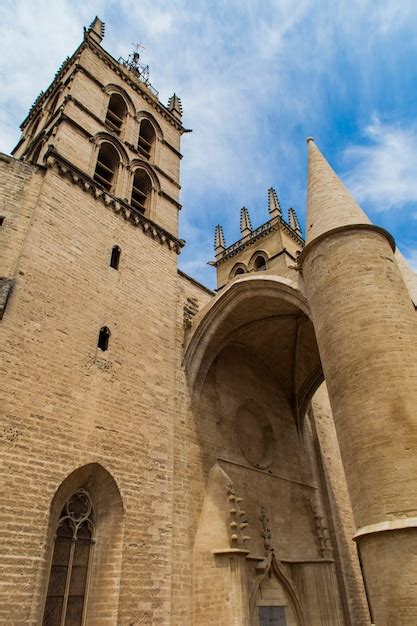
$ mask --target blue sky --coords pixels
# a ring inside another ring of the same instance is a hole
[[[267,220],[267,188],[276,187],[283,208],[294,206],[304,225],[306,181],[306,137],[311,135],[373,221],[389,230],[415,269],[417,265],[417,5],[414,0],[205,0],[117,0],[35,0],[2,0],[0,8],[0,150],[9,152],[19,137],[19,125],[39,91],[47,87],[60,63],[77,47],[82,37],[82,27],[89,24],[96,14],[107,23],[103,45],[115,58],[129,54],[132,42],[144,42],[143,60],[150,64],[151,80],[165,104],[174,91],[182,97],[185,126],[194,130],[183,137],[181,236],[188,241],[179,263],[184,270],[206,284],[214,286],[214,271],[206,265],[213,255],[213,230],[216,223],[222,223],[228,245],[239,237],[239,208],[244,205],[250,209],[253,227]]]

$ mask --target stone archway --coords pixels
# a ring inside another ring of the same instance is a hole
[[[318,529],[312,510],[312,501],[322,517],[326,518],[321,479],[316,470],[317,460],[306,410],[312,396],[324,378],[307,300],[299,287],[290,280],[269,275],[242,277],[228,285],[196,316],[186,344],[184,363],[190,389],[203,470],[208,482],[198,527],[207,529],[211,550],[196,542],[195,580],[205,581],[204,585],[196,584],[199,626],[205,626],[203,608],[208,601],[203,592],[204,588],[216,588],[216,609],[211,609],[219,623],[225,623],[221,611],[233,602],[243,610],[235,624],[256,625],[248,600],[255,581],[259,579],[259,568],[272,548],[276,565],[268,570],[290,594],[295,618],[302,625],[305,606],[314,611],[317,626],[331,623],[342,625],[343,619],[333,558],[323,557],[318,548]],[[218,466],[228,476],[229,486],[217,487],[216,521],[205,518],[213,500],[213,475],[209,469]],[[260,515],[265,510],[270,521],[271,548],[266,549]],[[325,601],[315,607],[316,593],[310,590],[317,589],[325,578],[330,591]],[[304,580],[310,591],[304,598]],[[220,518],[225,527],[219,534]]]

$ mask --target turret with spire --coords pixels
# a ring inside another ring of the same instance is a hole
[[[240,216],[240,230],[243,238],[251,235],[252,231],[252,227],[249,212],[247,208],[242,206]]]
[[[215,261],[209,263],[217,269],[217,283],[220,288],[236,276],[260,270],[281,275],[294,277],[297,257],[304,244],[298,219],[294,209],[289,209],[288,223],[283,219],[281,205],[275,189],[271,187],[268,191],[268,209],[269,219],[259,227],[253,228],[248,208],[244,206],[240,211],[240,226],[241,238],[226,248],[223,230],[218,224],[215,230]]]
[[[335,422],[356,524],[355,539],[359,545],[376,624],[417,625],[417,608],[414,589],[406,580],[417,580],[417,563],[414,557],[417,549],[417,457],[415,453],[417,438],[417,327],[415,310],[395,258],[393,238],[383,229],[373,225],[320,152],[313,140],[308,139],[308,184],[306,246],[299,257]],[[407,577],[397,575],[399,559],[401,572],[407,572]]]

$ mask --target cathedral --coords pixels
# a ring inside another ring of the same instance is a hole
[[[181,137],[184,132],[181,99],[175,94],[163,105],[137,52],[117,61],[103,48],[104,22],[95,17],[74,54],[63,62],[49,87],[37,99],[22,124],[22,137],[10,156],[0,153],[0,324],[1,358],[0,624],[10,626],[417,626],[417,277],[396,248],[392,235],[369,221],[310,137],[307,141],[308,179],[305,241],[294,209],[284,212],[274,188],[265,193],[265,223],[254,229],[246,207],[240,213],[241,239],[227,246],[222,226],[216,226],[212,264],[217,274],[217,289],[213,292],[177,268],[184,241],[179,238]]]

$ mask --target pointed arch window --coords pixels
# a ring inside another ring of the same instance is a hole
[[[120,159],[117,150],[109,143],[105,142],[100,147],[98,154],[96,166],[94,175],[94,179],[109,192],[113,189],[116,178],[116,174]]]
[[[57,526],[42,626],[81,626],[85,625],[86,615],[89,575],[95,529],[95,517],[93,505],[90,496],[86,490],[81,488],[70,497],[63,508]]]
[[[257,271],[261,271],[266,270],[266,261],[264,257],[260,255],[258,256],[257,256],[254,262],[254,270]]]
[[[44,141],[39,141],[34,150],[31,159],[30,157],[30,161],[34,164],[36,164],[38,162],[42,148],[44,144]]]
[[[143,169],[137,169],[134,174],[132,187],[131,202],[132,206],[142,213],[148,212],[150,205],[150,200],[152,188],[152,181],[148,173]]]
[[[147,119],[142,119],[140,123],[138,145],[138,149],[142,156],[149,160],[153,154],[154,144],[155,144],[156,136],[155,130],[151,122]]]
[[[105,121],[106,125],[114,132],[119,135],[121,132],[127,113],[127,107],[126,103],[124,99],[121,95],[117,93],[113,93],[110,97]]]

